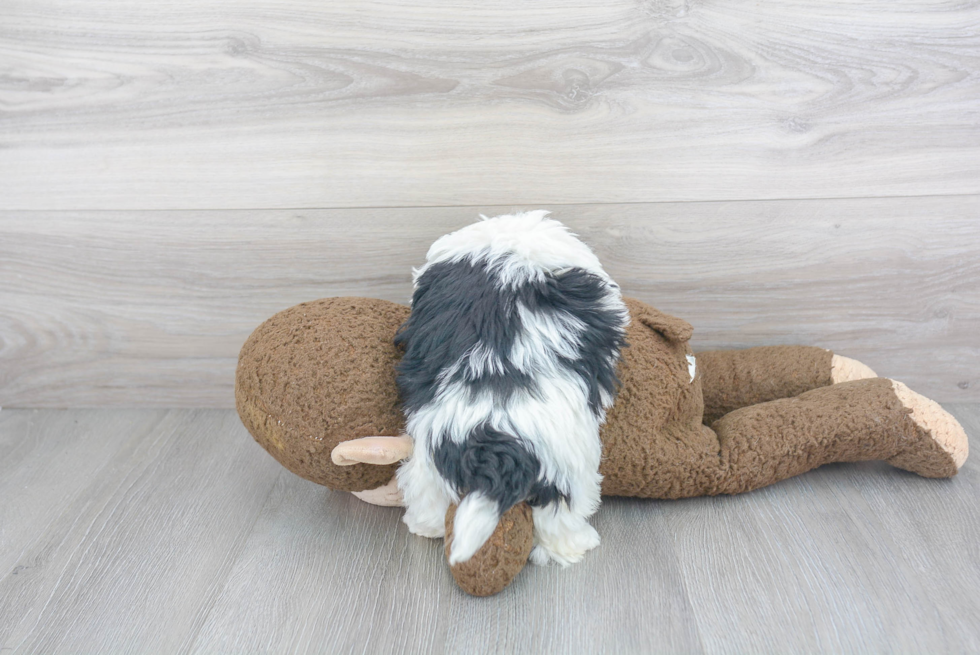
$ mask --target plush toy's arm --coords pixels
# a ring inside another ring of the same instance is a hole
[[[331,452],[331,461],[340,466],[351,466],[359,463],[379,465],[395,464],[411,454],[413,446],[413,439],[407,435],[396,437],[370,436],[341,442]],[[376,488],[351,493],[360,499],[371,504],[382,506],[404,506],[403,497],[398,487],[396,478],[392,477],[386,484]]]
[[[704,424],[710,425],[722,416],[736,409],[783,398],[793,397],[810,390],[841,382],[877,377],[874,371],[857,361],[836,355],[826,349],[804,346],[770,346],[742,350],[706,351],[696,354],[697,367],[702,376],[704,404]]]
[[[397,463],[411,454],[413,446],[413,439],[408,434],[397,437],[370,436],[342,442],[335,447],[331,453],[332,462],[340,466],[351,466],[359,463],[385,465]],[[360,499],[371,504],[382,506],[404,506],[403,497],[397,485],[397,480],[393,477],[388,483],[376,488],[352,493]]]
[[[398,437],[369,436],[341,442],[331,451],[331,458],[334,463],[340,466],[347,466],[361,463],[381,465],[394,464],[409,456],[412,452],[413,444],[412,438],[406,434]]]

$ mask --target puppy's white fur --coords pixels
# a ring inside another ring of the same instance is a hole
[[[553,561],[565,566],[580,560],[585,552],[599,545],[599,536],[587,520],[599,507],[601,476],[598,471],[601,454],[599,429],[613,400],[609,393],[601,393],[602,412],[591,412],[586,384],[559,364],[558,356],[571,357],[586,326],[572,315],[546,316],[520,308],[524,330],[506,356],[520,371],[533,374],[539,393],[517,392],[504,403],[485,390],[474,395],[463,383],[451,381],[457,367],[466,366],[476,374],[503,369],[498,354],[478,345],[441,376],[435,400],[408,418],[407,431],[416,439],[413,455],[399,469],[396,477],[407,507],[404,519],[411,532],[428,537],[444,537],[444,519],[449,503],[458,503],[449,564],[468,560],[491,535],[499,519],[496,502],[477,493],[470,493],[460,502],[458,494],[439,474],[430,456],[433,442],[440,434],[462,443],[476,426],[486,423],[504,433],[518,435],[541,462],[541,476],[555,485],[569,499],[534,509],[535,545],[531,560],[540,565]],[[629,318],[618,287],[611,281],[593,252],[558,222],[547,218],[548,211],[536,211],[484,220],[438,239],[428,251],[426,263],[414,272],[415,282],[434,263],[484,260],[491,263],[499,284],[511,287],[571,268],[582,268],[607,282],[608,292],[601,301],[617,313],[624,328]],[[610,354],[614,362],[619,352]]]

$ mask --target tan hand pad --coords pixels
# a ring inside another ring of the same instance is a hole
[[[380,465],[392,464],[406,458],[412,453],[413,441],[411,437],[407,435],[396,437],[370,436],[342,442],[335,447],[331,453],[331,458],[334,464],[341,466],[348,466],[360,463]]]

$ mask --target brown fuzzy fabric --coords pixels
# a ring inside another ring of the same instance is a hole
[[[704,402],[704,424],[709,425],[726,414],[737,409],[782,398],[793,397],[810,390],[830,385],[832,352],[820,348],[805,346],[772,346],[728,351],[705,351],[697,354],[697,363],[702,375]]]
[[[952,457],[935,442],[928,431],[918,426],[895,394],[890,380],[879,378],[848,382],[812,390],[797,397],[777,400],[739,409],[721,418],[710,428],[702,425],[672,430],[670,438],[628,433],[612,446],[616,462],[624,459],[646,463],[633,469],[631,477],[624,481],[621,472],[614,482],[623,487],[603,488],[606,494],[662,498],[676,498],[747,492],[795,476],[827,463],[880,460],[927,477],[950,477],[958,472]],[[610,465],[604,461],[603,471]]]
[[[487,596],[500,593],[525,566],[533,545],[533,523],[531,509],[524,503],[520,503],[503,514],[494,533],[470,560],[450,567],[453,576],[460,588],[473,596]],[[446,516],[445,554],[448,559],[452,540],[453,528],[456,506],[451,504]]]
[[[955,474],[948,456],[908,418],[886,380],[867,380],[829,386],[831,353],[817,348],[787,346],[698,354],[696,379],[691,383],[687,363],[692,326],[634,299],[626,300],[632,319],[619,372],[622,388],[602,430],[604,495],[670,498],[747,491],[832,461],[885,458],[897,466],[935,477]],[[242,420],[259,443],[287,468],[303,477],[337,490],[358,491],[377,487],[389,481],[396,466],[335,466],[329,456],[335,444],[359,436],[400,434],[405,423],[396,398],[395,365],[401,355],[391,341],[410,309],[390,302],[361,298],[332,298],[299,305],[278,314],[257,328],[242,349],[236,380],[236,403]],[[714,430],[702,425],[704,394],[718,407],[739,405],[761,398],[783,398],[739,408],[713,423]]]
[[[379,466],[362,464],[340,467],[331,462],[331,450],[342,441],[365,436],[396,436],[404,432],[404,418],[398,400],[395,365],[402,355],[392,343],[397,329],[411,312],[407,307],[381,300],[362,298],[330,298],[297,305],[273,316],[254,331],[241,350],[235,384],[236,406],[243,423],[256,440],[286,468],[304,478],[337,490],[356,491],[375,488],[391,480],[397,465]]]
[[[957,470],[952,458],[933,440],[928,431],[918,426],[909,416],[910,412],[895,395],[890,379],[876,378],[842,383],[810,391],[794,398],[783,399],[740,409],[728,414],[713,425],[718,437],[719,451],[716,483],[708,488],[696,490],[692,495],[746,492],[800,474],[827,463],[881,460],[928,477],[951,477]]]
[[[687,341],[693,331],[689,324],[664,314],[635,299],[625,299],[632,319],[627,331],[628,348],[623,351],[619,372],[621,386],[615,403],[607,415],[607,423],[602,427],[603,455],[600,471],[603,475],[602,492],[607,495],[654,497],[675,497],[696,482],[714,451],[710,443],[713,439],[699,440],[703,409],[700,372],[691,383],[686,355],[692,353]]]

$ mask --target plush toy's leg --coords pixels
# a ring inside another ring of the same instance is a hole
[[[717,436],[720,451],[716,479],[704,493],[739,493],[764,486],[831,462],[886,460],[896,466],[926,477],[949,477],[955,475],[966,459],[968,446],[966,434],[957,421],[934,402],[910,390],[904,384],[881,378],[847,382],[810,391],[796,397],[778,400],[736,410],[716,421],[712,427]]]
[[[734,410],[778,399],[793,397],[810,390],[842,382],[876,377],[874,371],[855,360],[839,356],[820,348],[804,346],[770,346],[742,350],[708,351],[696,353],[697,367],[701,374],[705,408],[704,423],[709,426],[717,419]]]
[[[451,500],[445,490],[445,484],[431,460],[418,453],[401,464],[397,472],[397,486],[401,491],[406,509],[403,519],[411,533],[431,538],[439,538],[445,536],[445,516]]]

